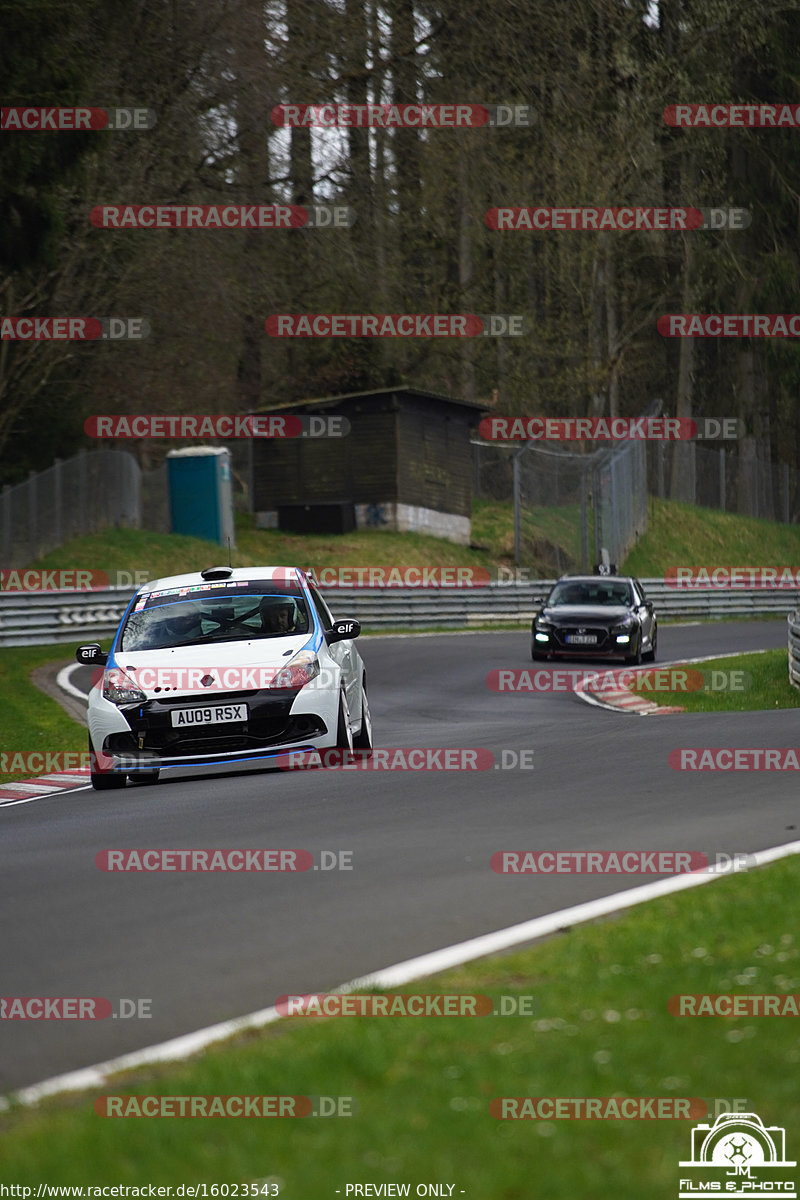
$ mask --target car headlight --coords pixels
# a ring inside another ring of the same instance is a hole
[[[129,676],[120,669],[116,668],[104,674],[102,693],[103,698],[115,704],[141,703],[146,701],[147,697]]]
[[[298,689],[306,685],[313,679],[320,675],[320,667],[317,655],[311,651],[303,650],[298,653],[284,666],[279,669],[269,684],[270,688],[285,688]]]
[[[632,614],[627,614],[622,620],[613,627],[611,632],[617,644],[626,644],[630,642],[632,635],[637,623]]]

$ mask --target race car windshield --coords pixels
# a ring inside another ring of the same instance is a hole
[[[555,586],[548,600],[548,607],[571,606],[628,606],[631,602],[630,585],[626,582],[610,582],[606,580],[580,582],[564,581]]]
[[[126,622],[120,642],[120,651],[131,651],[235,641],[285,637],[308,633],[310,625],[306,602],[300,590],[284,591],[270,588],[269,584],[256,587],[252,585],[234,592],[203,594],[201,589],[189,599],[185,595],[152,593],[138,599]]]

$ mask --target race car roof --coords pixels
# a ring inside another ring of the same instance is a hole
[[[202,573],[198,571],[148,581],[139,588],[137,595],[143,595],[155,591],[187,587],[207,587],[209,591],[217,591],[219,586],[212,588],[212,584],[226,583],[271,582],[277,585],[297,586],[309,576],[303,569],[291,566],[258,566],[249,567],[225,568],[225,575],[214,573],[212,578],[204,579]]]

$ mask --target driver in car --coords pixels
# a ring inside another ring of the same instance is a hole
[[[186,642],[198,637],[202,636],[202,626],[199,612],[194,604],[173,604],[168,607],[163,624],[163,629],[169,641]]]
[[[296,631],[296,607],[294,601],[288,598],[265,597],[259,604],[262,624],[262,631],[269,634],[288,634]]]

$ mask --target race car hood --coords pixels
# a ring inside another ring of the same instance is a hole
[[[107,671],[122,671],[150,699],[163,698],[167,695],[184,695],[196,698],[227,692],[251,690],[269,686],[269,682],[280,669],[286,666],[301,649],[310,647],[311,640],[308,633],[289,636],[164,648],[142,651],[117,651],[114,664],[107,667]],[[93,680],[95,686],[102,682],[98,671]],[[207,685],[202,680],[212,680]]]
[[[544,608],[540,614],[542,618],[555,624],[568,623],[568,624],[581,623],[617,624],[630,614],[630,610],[625,606],[612,606],[560,605],[552,608]]]

